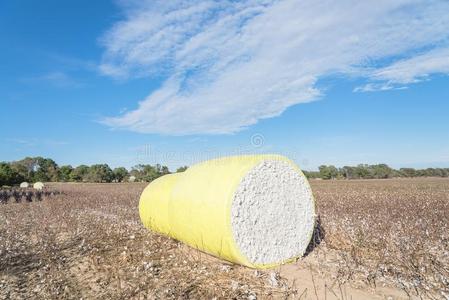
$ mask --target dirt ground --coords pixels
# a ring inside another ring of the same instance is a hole
[[[146,230],[140,223],[137,207],[139,196],[146,183],[114,184],[51,184],[49,188],[60,192],[36,202],[8,203],[0,206],[0,299],[198,299],[409,299],[449,299],[449,179],[421,179],[368,180],[364,181],[311,181],[320,220],[307,255],[296,262],[270,270],[258,271],[224,262],[173,240]]]

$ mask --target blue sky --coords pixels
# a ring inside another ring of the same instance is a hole
[[[304,169],[315,169],[319,164],[352,165],[360,163],[387,163],[395,167],[410,166],[414,167],[449,166],[449,3],[445,1],[380,1],[375,6],[357,1],[104,1],[1,1],[0,6],[0,70],[1,132],[0,160],[10,161],[37,155],[54,158],[59,164],[79,165],[104,162],[114,166],[130,167],[139,163],[163,163],[171,168],[222,155],[246,153],[281,153],[293,158]]]

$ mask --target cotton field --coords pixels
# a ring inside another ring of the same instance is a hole
[[[443,299],[449,296],[449,179],[398,179],[397,180],[311,181],[319,216],[314,238],[308,249],[306,256],[291,264],[262,271],[231,264],[208,255],[169,238],[153,233],[142,226],[137,209],[140,194],[147,184],[141,183],[105,184],[50,184],[48,188],[58,192],[40,201],[9,201],[0,207],[0,299],[54,299],[58,298],[87,299],[207,298],[266,299],[354,299],[367,298],[382,299],[390,297],[397,299],[420,298]]]

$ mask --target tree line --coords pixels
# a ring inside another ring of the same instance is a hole
[[[82,165],[75,167],[68,165],[59,166],[55,161],[49,158],[37,157],[27,157],[21,160],[12,162],[0,162],[0,186],[6,185],[10,186],[18,184],[25,181],[30,182],[98,182],[122,182],[131,180],[138,181],[149,182],[163,175],[171,173],[168,167],[160,164],[153,165],[145,164],[140,164],[133,167],[129,170],[123,167],[119,167],[112,169],[106,164]],[[325,179],[323,180],[336,179],[383,179],[401,177],[449,177],[449,168],[429,168],[425,169],[403,168],[397,170],[392,168],[385,164],[378,164],[372,165],[364,164],[360,164],[356,166],[346,166],[339,168],[332,165],[321,165],[318,171],[303,171],[308,178]],[[177,169],[176,172],[182,172],[186,170],[188,166],[184,166]]]
[[[390,167],[386,164],[376,164],[372,165],[366,164],[360,164],[356,166],[345,166],[341,168],[338,168],[332,165],[323,165],[319,166],[319,171],[305,171],[304,174],[309,178],[322,179],[326,180],[333,179],[379,179],[398,178],[405,177],[403,178],[424,177],[449,177],[449,168],[428,168],[424,169],[404,168],[397,170]]]
[[[49,158],[37,157],[27,157],[21,160],[12,162],[0,162],[0,187],[5,185],[10,186],[18,184],[25,181],[30,182],[35,182],[39,181],[44,182],[106,182],[122,182],[131,180],[134,181],[142,181],[149,182],[163,175],[171,173],[168,167],[158,164],[154,165],[142,164],[136,165],[129,170],[123,167],[119,167],[111,169],[108,164],[80,165],[76,167],[69,165],[64,165],[60,166],[53,160]],[[175,171],[180,172],[184,171],[188,167],[180,167]]]

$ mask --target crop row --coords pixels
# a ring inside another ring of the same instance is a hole
[[[12,202],[18,203],[22,202],[26,202],[41,201],[52,196],[60,194],[60,192],[55,190],[45,190],[23,189],[11,189],[9,190],[0,190],[0,204],[4,204]]]

